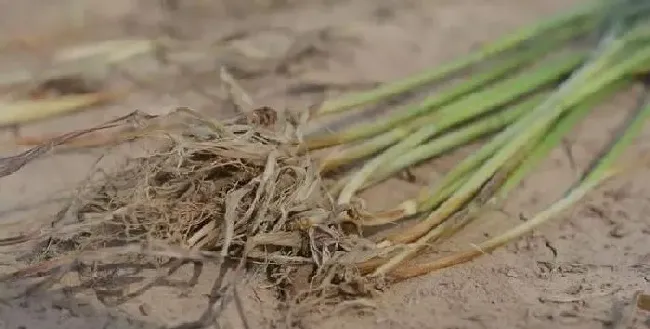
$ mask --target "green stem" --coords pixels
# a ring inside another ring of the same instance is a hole
[[[419,199],[412,200],[408,200],[405,202],[415,202],[415,213],[420,213],[428,211],[435,208],[448,198],[459,188],[466,183],[469,177],[460,177],[456,180],[450,182],[427,199],[426,207],[423,206]]]
[[[543,140],[535,148],[508,179],[501,188],[497,194],[496,199],[505,199],[511,190],[515,188],[532,169],[547,156],[550,151],[558,145],[561,141],[575,126],[580,121],[598,104],[631,83],[627,78],[616,82],[604,88],[595,96],[587,99],[570,111],[563,117],[559,121],[552,129],[550,133],[544,134]]]
[[[536,228],[544,224],[582,199],[597,186],[617,173],[612,167],[613,162],[617,160],[621,154],[639,134],[650,115],[650,103],[646,103],[643,107],[639,109],[622,135],[616,140],[607,153],[576,187],[569,190],[566,196],[556,201],[549,207],[525,222],[477,245],[476,248],[448,256],[435,261],[423,264],[417,264],[396,269],[392,274],[395,279],[404,279],[428,273],[440,269],[466,262],[492,251],[499,247],[530,233]]]
[[[513,122],[522,115],[531,110],[543,100],[543,97],[547,97],[549,93],[545,92],[533,96],[520,103],[487,116],[459,129],[443,135],[406,153],[402,156],[397,158],[386,167],[380,169],[377,173],[372,176],[372,184],[375,184],[404,169],[422,161],[438,156],[452,149],[466,144],[478,138],[502,129]]]
[[[402,140],[371,160],[353,176],[339,196],[339,204],[348,203],[352,196],[379,167],[385,165],[441,131],[471,118],[476,117],[533,91],[558,79],[558,77],[569,72],[584,59],[584,53],[576,52],[540,65],[535,71],[521,74],[501,82],[483,91],[472,94],[445,107],[433,115],[417,121],[417,125],[396,128],[397,131],[402,130]]]
[[[507,75],[519,67],[538,59],[568,40],[587,32],[592,26],[587,26],[560,31],[561,33],[554,35],[552,39],[537,44],[531,49],[513,54],[489,66],[488,70],[477,73],[470,78],[426,98],[418,104],[410,104],[398,109],[387,116],[370,123],[352,126],[343,131],[323,136],[316,136],[308,138],[306,142],[307,148],[311,150],[347,143],[379,134],[429,112],[479,88]]]
[[[341,167],[371,155],[392,145],[405,136],[405,130],[393,130],[370,139],[348,147],[336,153],[333,153],[322,161],[320,169],[321,174],[324,174]]]
[[[650,116],[650,101],[646,101],[644,105],[637,110],[637,112],[628,122],[627,128],[615,141],[610,147],[606,155],[600,158],[596,163],[592,170],[581,180],[581,184],[588,184],[599,179],[604,176],[606,171],[610,170],[612,163],[618,159],[622,153],[632,142],[639,134]]]
[[[536,228],[582,199],[586,194],[604,180],[612,176],[613,172],[608,174],[596,181],[585,184],[574,190],[564,198],[560,199],[549,208],[539,213],[531,219],[495,237],[485,241],[466,251],[456,253],[431,262],[420,264],[415,264],[399,267],[395,267],[394,271],[390,273],[390,277],[394,280],[402,280],[413,277],[422,275],[440,269],[449,267],[466,262],[491,252],[497,248],[511,241],[531,232]],[[425,246],[429,237],[426,236],[421,239]]]
[[[544,21],[520,29],[485,46],[481,50],[443,65],[427,70],[415,75],[390,83],[385,84],[375,89],[360,93],[350,95],[324,103],[320,109],[319,114],[331,113],[343,111],[357,106],[364,105],[386,99],[431,82],[438,80],[486,59],[514,48],[526,42],[533,42],[542,35],[558,29],[570,27],[580,20],[592,17],[604,7],[602,2],[594,2],[563,13]]]
[[[396,243],[409,242],[422,236],[433,227],[443,221],[456,211],[471,198],[482,185],[507,161],[520,149],[526,145],[540,131],[545,129],[568,109],[578,104],[588,97],[592,96],[607,85],[634,71],[639,65],[650,59],[650,47],[627,55],[626,59],[613,65],[610,69],[598,72],[592,71],[590,65],[599,65],[603,62],[610,62],[617,52],[604,52],[601,57],[596,58],[585,66],[584,71],[591,74],[576,75],[576,80],[570,81],[569,84],[575,84],[582,80],[583,84],[571,93],[564,89],[559,90],[561,97],[551,97],[555,106],[550,106],[545,102],[528,116],[519,121],[519,133],[499,150],[477,170],[473,173],[470,179],[462,186],[433,213],[423,221],[403,232],[389,239]]]
[[[447,185],[473,170],[494,153],[499,148],[512,138],[515,138],[521,130],[525,130],[539,118],[537,117],[549,111],[561,96],[570,91],[572,86],[588,82],[589,77],[599,70],[604,68],[611,64],[618,53],[622,52],[625,44],[631,40],[636,41],[642,33],[637,29],[632,33],[627,35],[623,38],[611,42],[610,47],[601,50],[597,53],[598,57],[586,64],[579,70],[574,73],[569,81],[565,82],[558,92],[551,97],[536,111],[519,122],[509,127],[504,131],[498,135],[482,148],[464,160],[448,173],[443,180],[432,187],[423,190],[420,194],[418,204],[425,209],[431,209],[429,199],[432,198]],[[639,68],[648,63],[648,58],[634,63],[632,69],[634,73],[638,72]],[[641,57],[644,54],[638,53]]]

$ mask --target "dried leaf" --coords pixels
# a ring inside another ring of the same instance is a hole
[[[51,140],[44,144],[37,146],[17,155],[13,156],[0,158],[0,178],[12,174],[20,169],[28,163],[52,150],[56,146],[63,144],[70,140],[87,134],[92,132],[115,127],[122,125],[126,120],[138,117],[153,118],[154,116],[147,115],[137,111],[110,121],[104,124],[91,128],[73,132],[62,135]]]
[[[65,49],[54,55],[52,61],[49,66],[42,70],[37,71],[23,68],[10,72],[3,72],[0,76],[0,86],[9,86],[27,83],[31,81],[59,79],[70,76],[91,76],[99,79],[105,76],[110,66],[130,59],[136,56],[154,52],[155,46],[154,42],[149,40],[109,40]]]
[[[96,132],[90,133],[80,138],[69,139],[60,145],[74,148],[82,148],[97,147],[117,144],[117,143],[134,139],[143,134],[143,131],[133,131],[129,128],[108,133]],[[46,143],[52,139],[62,135],[60,132],[55,134],[48,134],[40,136],[19,136],[14,139],[14,144],[20,146],[36,146]]]
[[[117,98],[119,93],[100,92],[100,93],[61,96],[56,98],[37,100],[26,100],[0,104],[0,126],[9,126],[26,123],[64,114],[79,110]]]
[[[54,62],[64,62],[85,60],[89,58],[92,58],[98,61],[98,64],[113,64],[124,61],[136,56],[153,52],[155,45],[153,41],[149,40],[108,40],[79,46],[63,50],[54,55]]]
[[[40,234],[40,230],[33,230],[31,231],[26,233],[22,233],[18,235],[6,238],[1,238],[0,241],[0,246],[7,246],[11,245],[20,244],[28,241],[33,240]]]
[[[249,239],[247,243],[247,249],[250,250],[258,246],[265,245],[283,246],[296,248],[301,247],[303,241],[300,232],[294,231],[292,232],[278,232],[264,233],[258,234]]]
[[[231,192],[227,194],[226,199],[225,212],[223,220],[225,225],[224,232],[223,245],[221,254],[224,258],[228,255],[228,251],[234,237],[235,225],[237,221],[237,209],[242,200],[245,195],[249,193],[252,188],[251,186],[247,186]]]
[[[241,86],[232,75],[226,68],[227,67],[222,66],[220,70],[220,77],[223,83],[226,90],[225,91],[229,96],[230,99],[240,112],[248,112],[254,105],[254,101],[248,94]]]

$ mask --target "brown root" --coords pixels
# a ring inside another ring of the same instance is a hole
[[[42,277],[32,289],[57,286],[67,273],[76,272],[82,278],[79,289],[92,287],[100,300],[112,305],[121,303],[156,285],[162,284],[180,267],[189,263],[194,264],[195,276],[201,275],[201,264],[212,261],[223,269],[211,292],[211,304],[201,322],[214,318],[214,304],[226,295],[233,299],[232,282],[224,282],[225,272],[239,273],[247,268],[258,267],[264,271],[282,299],[293,306],[291,314],[300,313],[298,305],[309,305],[318,301],[330,301],[334,296],[347,297],[368,294],[370,290],[355,267],[355,254],[373,249],[373,243],[358,237],[356,230],[340,220],[348,210],[338,210],[323,188],[316,168],[309,157],[298,153],[298,128],[278,122],[275,110],[263,108],[226,123],[205,118],[188,109],[181,109],[165,117],[148,118],[158,129],[146,129],[146,137],[153,138],[159,144],[154,152],[128,160],[123,167],[113,173],[104,173],[77,196],[62,213],[65,217],[41,236],[40,248],[33,254],[32,264],[3,278],[9,280]],[[137,276],[135,268],[152,268],[158,271],[154,278]]]

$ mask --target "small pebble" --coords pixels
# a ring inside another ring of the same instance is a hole
[[[142,315],[144,316],[148,316],[150,313],[150,307],[146,304],[140,304],[139,306],[139,310]]]
[[[616,238],[622,238],[629,234],[630,233],[628,229],[626,229],[624,225],[620,224],[617,224],[609,233],[610,236]]]

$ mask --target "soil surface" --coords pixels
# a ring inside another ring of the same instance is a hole
[[[101,78],[109,87],[127,88],[132,92],[119,100],[79,113],[19,127],[19,136],[34,136],[86,128],[137,109],[152,114],[166,113],[178,106],[188,106],[221,118],[234,113],[223,97],[218,67],[225,64],[257,104],[298,111],[307,108],[325,98],[402,77],[461,55],[496,37],[546,15],[564,10],[577,1],[455,0],[424,1],[352,0],[129,1],[2,0],[0,14],[0,72],[11,72],[24,67],[38,72],[52,52],[84,42],[109,39],[165,37],[176,52],[169,65],[147,56],[128,61]],[[343,310],[333,316],[314,315],[301,323],[304,328],[581,328],[650,328],[650,315],[637,312],[628,305],[637,290],[650,290],[650,174],[641,171],[614,179],[589,195],[583,202],[533,234],[476,261],[397,284],[376,297],[372,313]],[[156,288],[114,309],[107,310],[94,297],[59,293],[0,300],[0,328],[84,328],[161,328],[196,319],[204,309],[211,280],[209,270],[192,290],[169,287]],[[504,211],[491,214],[433,252],[440,254],[462,249],[495,233],[544,208],[564,191],[614,134],[637,99],[631,94],[618,96],[583,122],[513,195]],[[33,229],[61,206],[55,202],[83,181],[95,161],[106,151],[94,149],[81,152],[58,152],[40,159],[0,181],[0,222],[14,224],[1,237]],[[395,178],[363,194],[371,207],[386,207],[414,194],[431,176],[450,169],[469,150],[465,149],[414,169],[415,183]],[[276,304],[267,291],[254,281],[239,289],[250,328],[272,328],[277,326]],[[10,155],[22,150],[11,143],[16,129],[0,129],[0,155]],[[650,126],[624,160],[650,151]],[[222,328],[243,328],[241,318],[230,308],[220,322]],[[20,266],[5,247],[0,257],[0,273]]]

